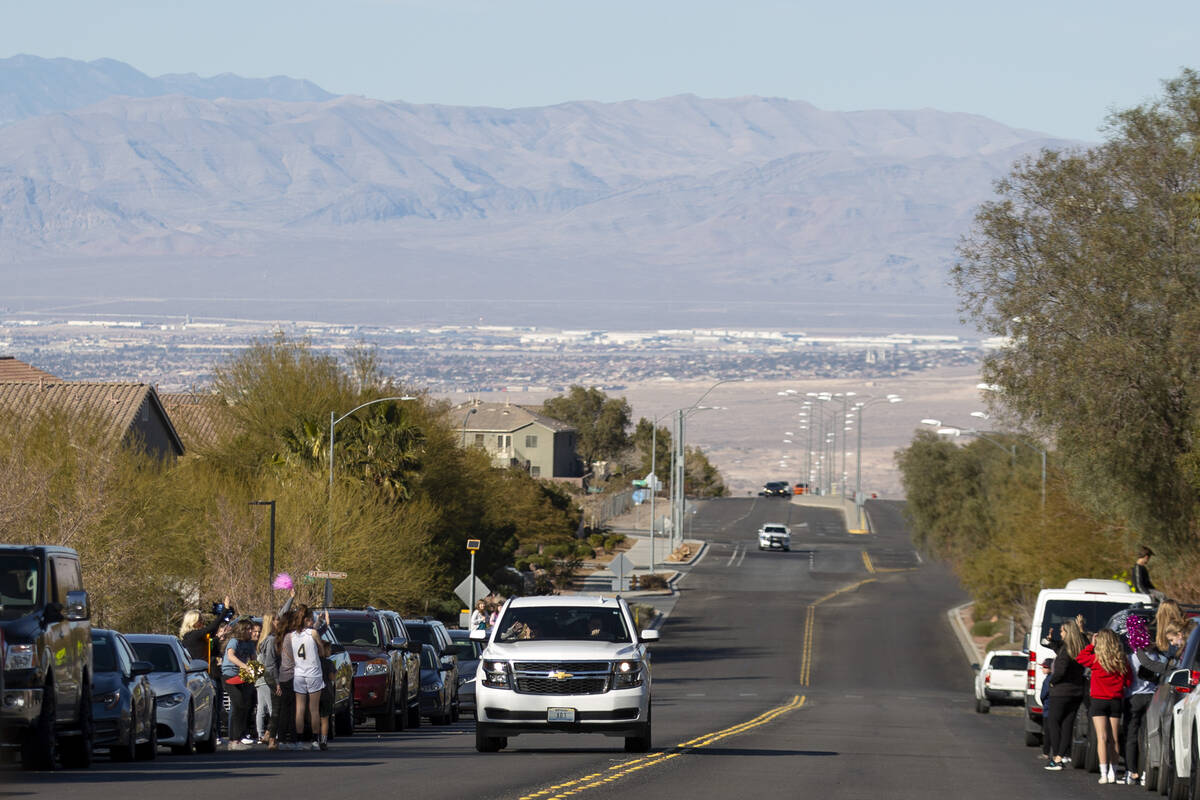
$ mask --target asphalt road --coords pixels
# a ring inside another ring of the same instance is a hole
[[[453,798],[649,797],[727,800],[747,793],[772,797],[929,798],[1091,797],[1098,790],[1094,776],[1075,771],[1045,773],[1034,749],[1022,746],[1019,711],[997,709],[987,716],[974,713],[970,670],[951,632],[944,612],[965,599],[944,567],[922,562],[911,547],[896,503],[872,502],[868,507],[874,534],[849,535],[836,512],[802,508],[777,499],[732,499],[709,502],[695,520],[693,536],[709,541],[707,552],[680,582],[680,597],[654,651],[654,752],[643,757],[623,754],[620,740],[594,736],[528,736],[510,739],[510,748],[498,754],[475,754],[472,722],[381,735],[363,727],[355,737],[337,740],[326,753],[268,753],[264,750],[189,757],[162,755],[153,763],[118,764],[101,757],[91,771],[30,774],[7,768],[0,772],[0,796],[160,798],[166,796],[344,798],[354,796]],[[766,520],[792,524],[792,552],[758,552],[753,532]]]

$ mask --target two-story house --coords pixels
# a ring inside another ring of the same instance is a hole
[[[516,404],[472,402],[455,407],[454,413],[461,422],[463,447],[482,447],[491,455],[493,464],[498,467],[517,467],[525,469],[534,477],[557,479],[578,479],[583,475],[576,449],[577,431],[574,427]]]

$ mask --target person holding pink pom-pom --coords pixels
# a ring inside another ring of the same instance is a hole
[[[1159,672],[1154,667],[1165,662],[1165,657],[1158,651],[1142,617],[1135,613],[1130,613],[1125,620],[1126,629],[1125,638],[1129,652],[1127,656],[1133,679],[1126,692],[1124,703],[1125,748],[1124,753],[1126,770],[1123,782],[1129,785],[1141,784],[1144,771],[1143,759],[1146,755],[1140,751],[1140,737],[1146,714],[1158,682]]]

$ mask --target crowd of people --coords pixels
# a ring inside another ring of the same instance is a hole
[[[264,613],[260,620],[234,614],[228,597],[214,608],[213,619],[206,623],[199,609],[185,612],[179,636],[190,656],[210,663],[217,690],[217,708],[223,714],[222,694],[228,698],[228,750],[244,750],[260,744],[271,750],[302,750],[305,731],[311,735],[311,749],[327,750],[333,702],[332,666],[328,644],[320,634],[329,624],[327,611],[321,620],[303,603],[294,603],[294,591],[278,613]]]
[[[1177,602],[1166,598],[1160,603],[1154,616],[1155,633],[1152,637],[1144,619],[1134,612],[1125,617],[1123,633],[1107,629],[1088,634],[1082,617],[1066,621],[1043,642],[1054,650],[1056,657],[1045,659],[1040,666],[1045,677],[1041,690],[1044,726],[1043,755],[1047,759],[1046,770],[1059,771],[1070,763],[1074,724],[1086,696],[1090,698],[1086,709],[1096,736],[1100,770],[1099,783],[1144,785],[1146,763],[1140,745],[1145,716],[1156,687],[1164,677],[1167,661],[1183,648],[1197,622],[1186,617]],[[1116,774],[1123,754],[1124,774]]]

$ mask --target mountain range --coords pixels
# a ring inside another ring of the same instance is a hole
[[[955,245],[993,185],[1021,156],[1079,144],[972,115],[931,110],[830,112],[800,101],[759,97],[706,99],[688,95],[618,103],[578,102],[524,109],[420,105],[330,94],[311,82],[284,77],[248,79],[235,76],[147,75],[116,60],[86,62],[19,56],[0,61],[0,273],[19,293],[45,295],[69,272],[71,292],[168,298],[206,293],[237,298],[261,289],[237,277],[261,273],[299,299],[325,300],[363,296],[454,302],[604,302],[616,307],[631,292],[695,301],[748,302],[863,297],[885,304],[897,295],[947,297],[946,276]]]

